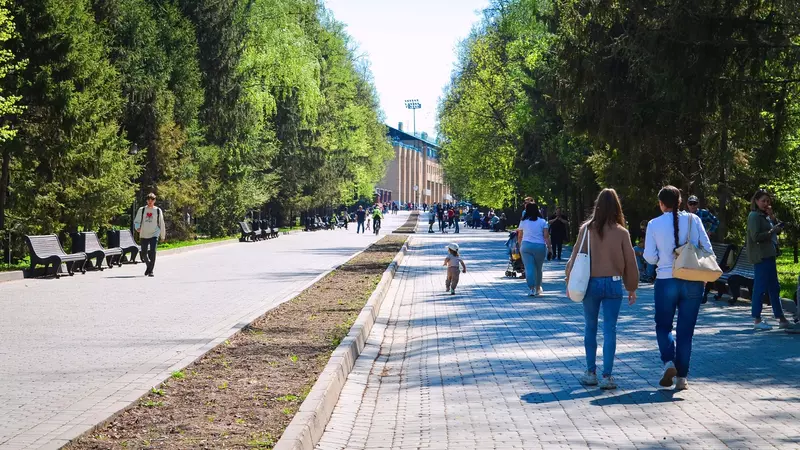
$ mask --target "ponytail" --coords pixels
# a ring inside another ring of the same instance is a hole
[[[679,223],[678,210],[677,206],[672,208],[672,213],[673,217],[674,233],[674,238],[675,248],[676,250],[679,246]]]

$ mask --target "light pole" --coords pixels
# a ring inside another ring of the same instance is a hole
[[[407,109],[411,109],[413,112],[413,132],[416,137],[415,115],[415,113],[417,109],[421,109],[421,104],[418,99],[413,99],[411,100],[405,100],[405,105]]]

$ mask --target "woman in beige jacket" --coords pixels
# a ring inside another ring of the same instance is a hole
[[[603,359],[603,377],[599,384],[602,389],[613,389],[617,386],[612,375],[616,346],[616,325],[620,310],[624,291],[628,291],[628,304],[633,305],[636,300],[636,290],[638,286],[638,269],[635,255],[618,196],[613,189],[604,189],[597,197],[592,217],[581,227],[576,244],[566,268],[567,281],[578,252],[586,252],[587,248],[579,248],[583,242],[584,235],[588,229],[590,245],[591,276],[583,302],[585,323],[585,345],[587,370],[581,380],[586,385],[593,386],[598,385],[596,370],[597,333],[599,310],[603,309],[604,338]]]

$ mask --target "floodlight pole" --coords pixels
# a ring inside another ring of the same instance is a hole
[[[421,104],[418,99],[413,99],[411,100],[406,100],[405,103],[407,109],[411,109],[413,113],[413,133],[416,138],[416,128],[415,113],[417,109],[421,109]]]

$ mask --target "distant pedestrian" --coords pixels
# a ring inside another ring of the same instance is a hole
[[[450,207],[447,211],[447,220],[450,228],[454,227],[454,222],[455,212],[453,207]]]
[[[440,205],[438,205],[437,210],[437,217],[439,225],[440,231],[443,233],[447,233],[446,229],[445,218],[445,214],[444,208]]]
[[[689,281],[673,277],[672,268],[675,258],[675,250],[688,242],[707,250],[712,249],[711,243],[699,217],[679,210],[681,202],[681,193],[675,186],[664,186],[658,194],[659,205],[663,214],[649,222],[647,227],[644,257],[648,263],[657,265],[654,295],[656,333],[661,359],[664,364],[662,377],[659,384],[664,387],[675,385],[676,390],[688,389],[687,379],[691,357],[693,334],[703,297],[705,284],[701,281]],[[672,333],[676,310],[678,314],[677,325],[674,338]]]
[[[445,258],[443,266],[447,266],[446,291],[449,291],[451,295],[455,295],[455,290],[458,284],[460,275],[459,270],[459,265],[463,273],[466,273],[466,267],[464,261],[459,255],[459,248],[458,244],[452,243],[446,247],[448,251],[448,256]]]
[[[751,212],[748,217],[747,223],[746,244],[747,255],[754,268],[754,280],[751,298],[751,307],[755,330],[768,330],[772,328],[766,321],[761,319],[762,305],[762,295],[768,294],[775,318],[779,320],[779,328],[786,329],[791,328],[791,323],[786,319],[782,307],[776,261],[777,251],[777,235],[784,229],[784,224],[777,219],[772,211],[771,197],[766,190],[760,189],[754,195],[751,204]]]
[[[147,205],[138,209],[134,222],[134,227],[139,234],[142,250],[142,255],[143,259],[146,264],[145,276],[154,277],[154,267],[156,260],[156,251],[159,238],[164,242],[166,235],[166,229],[164,215],[161,209],[155,205],[156,197],[154,193],[147,194]]]
[[[574,250],[566,267],[567,284],[575,260],[579,252],[590,252],[591,273],[588,286],[583,301],[585,328],[584,340],[586,356],[587,369],[581,380],[585,385],[593,386],[598,384],[596,370],[597,336],[599,312],[603,309],[603,373],[599,384],[601,389],[613,389],[617,387],[612,373],[616,347],[616,326],[623,298],[623,291],[628,291],[628,304],[633,305],[636,300],[636,290],[638,286],[638,271],[635,257],[619,198],[613,189],[603,189],[596,199],[593,215],[580,229]],[[584,247],[585,238],[590,243]],[[560,214],[557,208],[556,215]]]
[[[517,233],[518,242],[526,273],[526,280],[530,297],[543,294],[542,281],[542,268],[547,253],[551,248],[549,233],[549,226],[546,220],[540,217],[539,207],[534,203],[527,203],[525,213],[525,219],[521,221]]]
[[[366,233],[365,228],[366,212],[363,207],[364,206],[359,206],[356,212],[357,230],[357,235],[360,232]]]
[[[428,233],[434,233],[433,227],[436,221],[436,215],[433,209],[431,209],[429,213],[429,228]]]
[[[566,216],[562,212],[561,208],[557,207],[554,214],[549,221],[551,239],[553,247],[552,258],[561,262],[562,256],[562,251],[563,243],[567,238],[569,223]]]
[[[719,219],[715,216],[707,209],[699,208],[699,201],[697,196],[692,195],[687,199],[687,204],[689,212],[696,215],[700,218],[703,225],[709,235],[714,235],[719,225]]]
[[[472,225],[473,229],[477,229],[480,225],[480,221],[481,217],[480,216],[480,212],[478,208],[473,208],[472,213]]]

